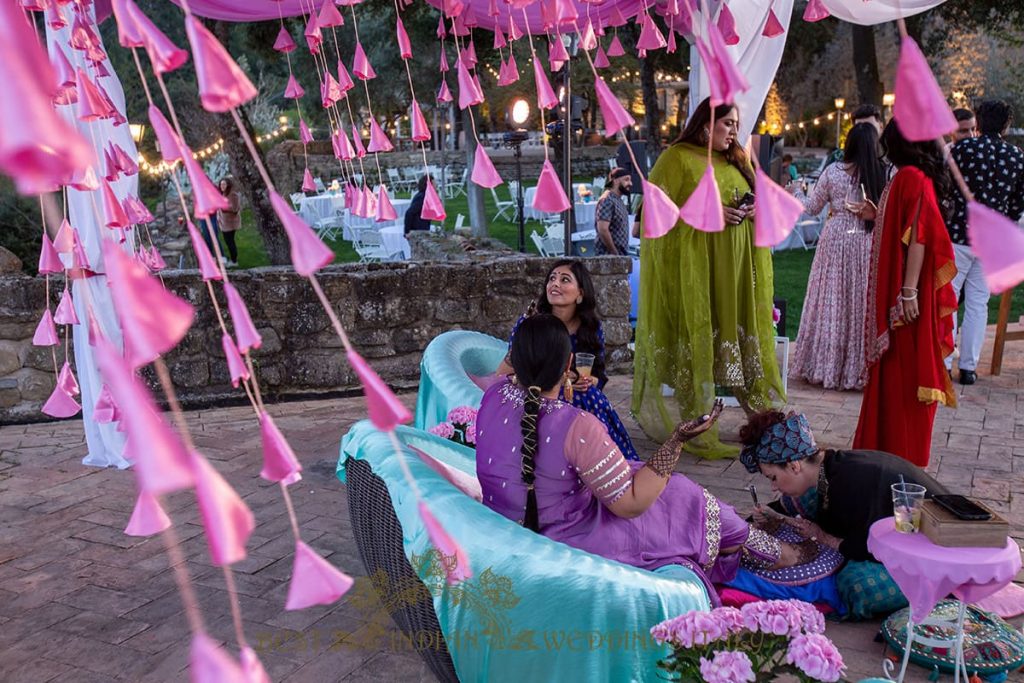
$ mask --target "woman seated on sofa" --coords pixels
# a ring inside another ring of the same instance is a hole
[[[517,321],[510,335],[510,349],[521,323],[534,312],[552,314],[563,322],[570,336],[573,353],[590,353],[596,357],[590,377],[581,377],[574,368],[566,383],[572,390],[565,389],[561,396],[574,406],[594,414],[604,425],[627,460],[639,460],[626,428],[602,390],[608,380],[605,361],[604,336],[596,309],[596,294],[589,272],[580,260],[566,259],[557,262],[549,272],[536,302],[532,303],[528,312]],[[505,376],[513,371],[507,356],[496,372]]]
[[[945,487],[921,469],[903,458],[884,452],[860,450],[821,450],[816,444],[806,417],[801,414],[764,411],[751,416],[739,433],[744,446],[739,458],[750,473],[760,472],[771,481],[772,490],[782,494],[782,498],[768,507],[759,507],[754,514],[755,522],[769,529],[783,521],[799,529],[804,536],[814,538],[840,551],[849,562],[837,576],[838,591],[854,616],[868,617],[874,614],[892,611],[907,604],[891,579],[867,549],[869,529],[874,522],[893,515],[892,484],[903,481],[924,486],[928,495],[949,493]],[[883,603],[867,603],[861,590],[870,578],[883,589],[869,593],[887,594],[890,598]]]
[[[691,568],[706,582],[713,601],[717,599],[711,584],[732,580],[741,566],[762,569],[790,567],[816,556],[818,545],[811,540],[795,545],[781,542],[764,532],[749,526],[734,510],[683,475],[673,473],[684,442],[704,432],[719,418],[721,403],[703,418],[679,424],[670,438],[646,463],[628,463],[600,419],[559,399],[560,388],[570,375],[572,364],[571,344],[564,322],[550,314],[537,314],[522,321],[512,341],[510,359],[515,376],[494,384],[485,392],[477,419],[477,472],[484,504],[508,518],[550,538],[594,554],[648,570],[675,563]]]

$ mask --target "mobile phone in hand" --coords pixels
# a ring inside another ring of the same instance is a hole
[[[755,205],[755,195],[751,192],[746,192],[740,200],[739,207],[743,207],[745,206],[749,207]]]

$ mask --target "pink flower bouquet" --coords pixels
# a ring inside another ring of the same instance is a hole
[[[821,613],[808,603],[797,600],[773,600],[746,604],[742,608],[722,607],[709,612],[693,611],[661,623],[650,629],[656,642],[670,644],[673,654],[658,664],[676,680],[686,683],[760,683],[774,680],[779,674],[789,674],[804,682],[813,681],[834,682],[840,680],[845,667],[840,653],[824,634],[825,626]]]
[[[475,422],[477,415],[477,410],[467,406],[459,406],[450,411],[445,422],[441,422],[428,430],[432,434],[454,441],[460,444],[475,448],[476,440],[476,427]]]

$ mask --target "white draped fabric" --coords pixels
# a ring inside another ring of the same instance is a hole
[[[88,452],[82,463],[88,465],[126,467],[130,464],[123,456],[125,437],[116,428],[116,423],[100,424],[92,420],[94,407],[102,385],[93,350],[88,341],[86,305],[88,299],[103,335],[119,348],[122,343],[121,330],[113,308],[106,277],[100,276],[75,281],[71,291],[80,324],[73,327],[75,369],[81,392],[82,413]],[[101,240],[117,234],[104,226],[101,192],[85,192],[67,188],[68,220],[78,231],[93,271],[102,272]],[[57,111],[92,143],[100,160],[107,145],[112,140],[134,158],[138,155],[127,124],[115,127],[110,120],[83,122],[76,118],[76,105],[58,106]],[[93,73],[87,66],[84,53],[69,46],[71,26],[55,31],[47,25],[47,40],[50,52],[59,46],[75,68],[82,68],[91,77]],[[104,64],[111,76],[98,79],[119,111],[125,112],[124,96],[121,84],[108,59]],[[129,194],[138,195],[138,180],[137,175],[121,177],[110,185],[120,201]],[[130,229],[125,249],[131,248],[135,231]],[[105,167],[101,162],[97,169],[99,175],[105,174]]]
[[[875,25],[915,15],[933,8],[943,3],[946,0],[823,0],[823,3],[832,16],[843,21],[864,25]]]

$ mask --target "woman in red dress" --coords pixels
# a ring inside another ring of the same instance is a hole
[[[923,468],[928,464],[933,424],[938,403],[954,407],[957,402],[943,360],[953,349],[953,317],[958,306],[951,284],[956,271],[953,248],[944,223],[943,197],[949,197],[953,183],[934,141],[915,143],[906,140],[893,120],[885,128],[881,140],[887,158],[899,169],[881,197],[874,235],[868,290],[865,346],[868,376],[853,448],[894,453]]]

